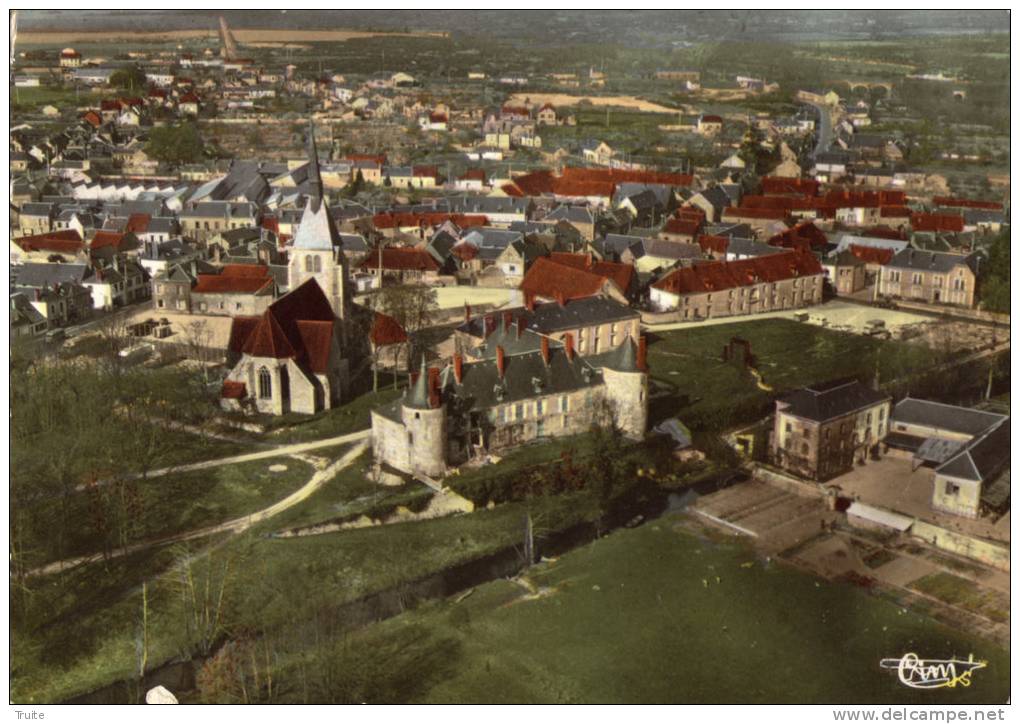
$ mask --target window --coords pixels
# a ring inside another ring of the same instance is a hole
[[[866,423],[869,427],[870,426],[872,421],[872,413],[868,412],[866,416]]]
[[[259,397],[262,399],[270,399],[272,396],[272,381],[270,371],[265,367],[261,367],[258,373]]]
[[[960,486],[954,483],[946,482],[945,492],[947,496],[957,496],[960,490]]]
[[[318,256],[313,257],[314,272],[318,273],[322,271],[322,259]]]
[[[535,411],[536,415],[541,416],[544,411],[544,400],[537,400],[535,404]]]
[[[515,419],[519,421],[524,419],[524,404],[518,403],[515,407]]]
[[[801,447],[802,454],[807,455],[809,452],[809,447],[808,443],[804,442]]]
[[[785,427],[785,429],[787,433],[791,433],[793,432],[793,428],[791,423],[790,422],[786,422]]]
[[[933,286],[936,287],[940,287],[942,286],[942,282],[943,280],[941,276],[937,275],[933,276]]]
[[[569,408],[569,398],[565,395],[560,398],[560,412],[564,413],[568,412]]]
[[[912,283],[915,285],[920,285],[922,281],[922,275],[919,273],[914,273],[912,276]]]
[[[880,421],[885,419],[885,408],[883,407],[879,409],[879,414],[878,418]]]
[[[312,264],[312,256],[306,256],[304,262],[305,272],[309,272],[309,273],[313,271]]]

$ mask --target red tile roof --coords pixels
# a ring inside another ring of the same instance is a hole
[[[826,234],[811,222],[803,222],[774,236],[767,241],[769,245],[781,247],[809,251],[816,248],[824,247],[828,242]]]
[[[938,206],[961,208],[971,208],[993,210],[1003,210],[1003,203],[966,199],[955,197],[937,196],[933,198],[933,203]]]
[[[460,180],[477,180],[485,182],[486,178],[486,173],[484,169],[478,168],[472,168],[467,170],[464,174],[460,176]]]
[[[124,228],[124,232],[143,233],[148,229],[151,218],[151,214],[137,213],[129,216],[128,220]]]
[[[180,97],[179,104],[187,103],[191,103],[196,104],[200,102],[198,95],[193,92],[188,92]]]
[[[758,219],[766,219],[783,220],[787,217],[787,213],[784,209],[766,208],[727,207],[723,213],[723,218]]]
[[[406,342],[408,338],[406,332],[398,322],[393,317],[379,312],[375,312],[373,321],[373,325],[370,332],[370,339],[373,345],[378,347]]]
[[[837,188],[828,191],[824,196],[826,203],[832,204],[840,208],[877,208],[883,206],[900,206],[906,204],[906,192],[885,190],[879,191],[866,191]]]
[[[880,217],[885,218],[910,218],[913,212],[907,206],[884,206],[880,208]]]
[[[370,154],[348,154],[344,159],[351,162],[370,161],[381,165],[385,165],[387,161],[387,157],[386,154],[380,154],[376,155]]]
[[[672,218],[668,220],[663,229],[664,233],[681,235],[694,236],[700,231],[702,224],[701,220],[686,218]]]
[[[722,261],[711,261],[675,270],[654,284],[655,288],[678,295],[719,291],[762,283],[770,283],[798,277],[822,274],[822,268],[817,258],[809,252],[792,251],[785,253],[730,262]]]
[[[702,123],[713,123],[722,124],[723,120],[721,116],[715,115],[704,115],[700,118]]]
[[[317,374],[327,373],[332,346],[335,318],[330,304],[314,279],[309,279],[294,290],[278,299],[259,317],[238,317],[233,320],[229,345],[232,352],[276,359],[291,358]]]
[[[608,278],[599,274],[561,264],[544,257],[538,257],[526,273],[520,287],[526,299],[542,298],[556,300],[562,303],[575,299],[591,297],[599,294]]]
[[[771,195],[792,194],[810,197],[817,196],[821,184],[813,179],[807,179],[776,177],[764,177],[761,183],[763,195]]]
[[[690,186],[693,181],[693,175],[668,172],[618,169],[602,169],[567,167],[563,170],[563,178],[616,183],[633,183],[660,184],[674,186]]]
[[[914,213],[911,217],[911,226],[914,231],[936,232],[938,231],[955,232],[959,232],[963,231],[964,225],[964,219],[961,215],[945,214]]]
[[[22,237],[14,240],[17,245],[26,252],[45,251],[64,253],[77,253],[83,250],[85,245],[77,230],[73,229],[67,229],[43,234]]]
[[[89,245],[91,250],[95,251],[102,248],[111,247],[118,251],[121,248],[127,235],[125,232],[97,231],[91,240]]]
[[[429,165],[416,165],[412,167],[412,177],[425,177],[438,178],[439,174],[438,167]]]
[[[561,265],[595,274],[610,280],[624,293],[631,287],[635,274],[634,265],[617,262],[595,260],[590,254],[562,252],[552,252],[547,259]]]
[[[477,257],[479,251],[477,247],[468,242],[459,242],[450,249],[452,254],[462,261],[469,261]]]
[[[713,252],[723,254],[727,251],[730,239],[728,237],[711,235],[699,235],[696,240],[704,252]]]
[[[221,390],[221,397],[228,399],[244,399],[247,395],[246,386],[245,382],[224,380]]]
[[[382,247],[381,264],[383,269],[389,271],[418,271],[427,272],[439,270],[439,265],[429,252],[423,249],[407,247]],[[377,269],[380,264],[380,258],[379,247],[369,251],[359,268],[363,270],[370,270]]]
[[[228,293],[251,294],[261,291],[272,284],[273,280],[267,266],[261,265],[226,265],[219,274],[197,274],[197,285],[192,289],[193,293]]]
[[[850,252],[858,258],[868,263],[883,265],[887,264],[892,258],[895,250],[851,244],[849,247]]]
[[[102,125],[102,118],[94,111],[90,110],[83,114],[82,119],[86,122],[94,127],[98,127]]]

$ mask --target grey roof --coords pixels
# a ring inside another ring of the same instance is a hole
[[[88,266],[84,264],[33,263],[27,263],[20,266],[16,272],[16,285],[23,287],[40,288],[51,287],[56,284],[61,284],[66,282],[81,283],[88,274]]]
[[[699,259],[703,257],[703,251],[699,245],[658,239],[645,238],[639,241],[630,247],[632,253],[636,259],[646,256],[650,256],[672,260],[693,259]]]
[[[618,184],[614,198],[614,206],[624,199],[633,197],[644,192],[650,192],[654,194],[659,204],[666,205],[669,201],[672,191],[671,186],[664,184],[648,184],[633,182],[624,182]]]
[[[931,463],[942,464],[959,451],[966,443],[958,440],[950,440],[936,437],[932,437],[924,440],[918,447],[913,456],[916,459]]]
[[[34,325],[42,323],[46,323],[46,319],[31,303],[27,296],[23,293],[16,292],[10,295],[11,310],[10,321],[11,326]]]
[[[235,203],[223,201],[210,201],[197,203],[194,208],[181,213],[179,218],[221,218],[225,219],[236,218],[254,218],[256,211],[255,205],[247,202]]]
[[[146,233],[162,233],[173,234],[177,233],[178,228],[178,224],[176,219],[172,217],[152,217],[149,222]]]
[[[587,207],[579,206],[561,205],[554,209],[541,220],[548,222],[555,221],[565,221],[575,223],[591,224],[594,223],[594,218],[591,212]]]
[[[729,241],[726,252],[728,254],[733,254],[745,257],[754,257],[765,256],[780,253],[787,251],[786,249],[769,245],[769,244],[752,239],[736,237],[732,237]]]
[[[525,318],[527,329],[544,334],[575,330],[581,327],[639,318],[640,314],[635,310],[614,300],[600,297],[591,297],[569,301],[563,306],[553,302],[535,305],[533,310],[522,307],[505,310],[501,313],[511,314],[515,318]],[[483,336],[484,317],[478,317],[462,324],[457,330],[479,337]]]
[[[458,384],[450,366],[444,369],[441,378],[441,388],[446,399],[453,397],[470,410],[483,410],[501,404],[507,404],[532,398],[541,395],[553,395],[585,388],[593,388],[603,383],[602,373],[593,367],[588,360],[576,354],[570,359],[564,349],[550,348],[548,365],[540,351],[505,356],[505,373],[501,379],[496,359],[464,364],[462,380]]]
[[[451,212],[470,214],[505,213],[526,214],[529,203],[529,199],[512,197],[483,197],[461,196],[447,199],[448,207]]]
[[[944,252],[926,251],[907,248],[894,255],[887,266],[893,268],[947,273],[960,264],[965,264],[976,273],[977,259],[976,254],[963,255]]]
[[[524,240],[521,232],[484,227],[473,227],[464,233],[462,240],[476,246],[482,251],[486,249],[497,249],[502,250],[515,241]]]
[[[964,224],[973,225],[981,223],[997,223],[1001,224],[1006,222],[1006,218],[1004,212],[996,210],[986,209],[963,209]]]
[[[707,200],[713,208],[722,210],[731,205],[731,200],[726,191],[718,186],[704,190],[698,194]]]
[[[895,252],[899,252],[909,247],[909,242],[902,240],[895,240],[876,237],[871,237],[861,236],[845,233],[837,237],[837,243],[836,252],[841,252],[853,245],[882,249],[891,249]]]
[[[50,203],[33,202],[29,202],[22,205],[19,212],[23,216],[49,216],[53,214],[54,208],[54,204]]]
[[[924,426],[974,436],[978,435],[993,425],[1004,420],[1006,416],[990,412],[931,401],[907,397],[896,404],[890,415],[890,422]]]
[[[753,236],[753,232],[750,226],[744,223],[724,223],[720,224],[709,224],[704,227],[703,232],[706,235],[723,236],[731,237],[738,236],[744,238],[749,238]]]
[[[653,433],[669,436],[676,442],[674,449],[679,450],[685,449],[691,447],[692,443],[691,431],[676,418],[670,418],[660,423],[653,429]]]
[[[1007,417],[978,438],[936,470],[937,474],[966,480],[983,481],[1000,472],[1008,463],[1010,456],[1010,422]]]
[[[408,407],[416,409],[430,409],[430,405],[428,385],[428,371],[426,365],[425,359],[423,354],[418,377],[414,385],[404,399],[403,404]]]
[[[477,345],[470,350],[470,356],[483,359],[495,359],[497,347],[503,347],[505,354],[514,355],[541,350],[541,341],[545,336],[527,327],[527,320],[521,316],[513,316],[512,320],[508,325],[502,316],[495,320],[495,325],[492,331]],[[557,341],[550,341],[551,346],[563,346]]]
[[[840,379],[799,389],[779,398],[788,405],[785,412],[794,416],[817,422],[822,422],[847,415],[890,399],[888,395],[875,391],[855,380]]]
[[[632,235],[614,234],[610,233],[605,235],[604,239],[600,241],[601,251],[605,255],[609,255],[618,256],[635,244],[643,241],[643,237]]]

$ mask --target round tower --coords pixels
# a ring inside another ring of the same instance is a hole
[[[616,424],[625,436],[636,439],[642,439],[647,431],[648,413],[648,378],[645,360],[645,340],[642,336],[637,344],[628,336],[621,346],[610,356],[603,369],[607,398],[614,408]]]
[[[407,437],[406,445],[408,457],[407,469],[413,473],[421,473],[433,478],[445,475],[446,461],[446,410],[439,391],[437,370],[428,369],[423,358],[419,375],[414,385],[403,400],[401,408],[402,419]]]

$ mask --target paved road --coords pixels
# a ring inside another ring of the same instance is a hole
[[[212,526],[134,544],[113,551],[105,556],[100,553],[54,562],[28,572],[29,576],[53,574],[85,564],[117,558],[152,547],[187,541],[222,533],[237,534],[292,507],[305,500],[340,471],[353,463],[369,444],[363,438],[343,456],[332,464],[319,466],[305,485],[278,502],[260,511]],[[331,441],[320,441],[290,447],[302,447],[309,449],[335,443],[338,437]],[[365,433],[355,433],[363,437]],[[254,454],[262,457],[262,452]]]

